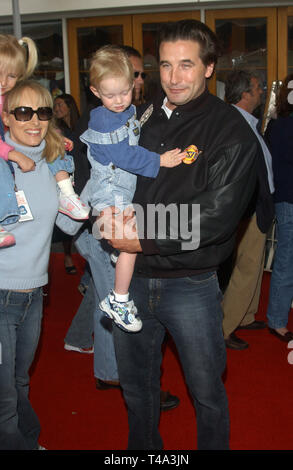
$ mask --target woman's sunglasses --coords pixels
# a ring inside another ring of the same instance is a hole
[[[34,110],[30,107],[22,106],[21,107],[17,107],[9,113],[14,115],[16,120],[19,121],[30,121],[35,113],[36,113],[39,120],[42,121],[47,121],[53,118],[53,113],[52,108],[48,107],[40,107],[36,110]]]
[[[146,73],[144,72],[135,71],[134,73],[134,77],[137,78],[138,78],[140,75],[142,79],[145,79],[146,77]]]

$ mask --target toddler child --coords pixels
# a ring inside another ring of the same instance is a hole
[[[130,207],[136,186],[136,175],[155,178],[159,172],[160,166],[171,168],[180,164],[185,156],[178,148],[160,155],[137,145],[140,132],[140,125],[136,117],[136,108],[131,104],[134,79],[133,68],[125,52],[117,46],[108,45],[101,48],[95,53],[92,59],[90,69],[90,89],[102,102],[103,106],[98,107],[91,111],[88,130],[84,132],[80,138],[88,147],[88,156],[91,166],[91,175],[88,184],[89,202],[99,213],[113,206],[121,212]],[[133,301],[129,299],[128,289],[133,275],[136,254],[120,252],[116,265],[114,288],[100,304],[100,308],[121,328],[126,331],[135,332],[142,328],[142,324]]]

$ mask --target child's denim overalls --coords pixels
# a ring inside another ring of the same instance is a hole
[[[136,187],[137,175],[118,168],[112,163],[106,166],[101,164],[92,158],[90,151],[90,144],[100,144],[105,145],[118,144],[127,138],[129,141],[129,145],[138,145],[140,130],[140,125],[135,114],[125,124],[115,131],[105,133],[101,133],[88,128],[79,139],[88,146],[88,158],[92,167],[91,172],[91,177],[87,185],[88,197],[91,205],[99,212],[105,208],[111,206],[115,206],[122,210],[131,205]],[[119,153],[119,145],[117,150]]]

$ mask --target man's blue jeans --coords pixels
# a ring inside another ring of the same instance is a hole
[[[267,314],[269,327],[275,329],[287,327],[289,313],[293,296],[293,204],[284,202],[275,204],[276,217],[277,223],[276,228],[277,244],[270,284],[270,290]]]
[[[39,339],[43,306],[42,288],[38,288],[28,293],[5,290],[0,290],[0,344],[1,348],[0,367],[0,450],[32,450],[37,448],[40,429],[39,420],[32,407],[28,397],[29,391],[29,370],[35,354]]]
[[[162,449],[163,445],[158,428],[160,412],[160,383],[161,345],[167,328],[176,345],[185,376],[196,410],[198,449],[229,449],[229,416],[227,399],[222,377],[226,363],[226,352],[222,329],[221,295],[216,274],[212,272],[189,277],[176,279],[150,279],[133,277],[130,291],[143,322],[143,329],[138,333],[127,333],[117,327],[113,329],[119,376],[128,409],[129,433],[128,450]]]
[[[80,348],[92,348],[94,343],[93,332],[94,334],[94,314],[98,306],[98,300],[96,299],[94,282],[90,276],[90,279],[88,280],[87,289],[83,298],[67,332],[64,341],[68,344]]]

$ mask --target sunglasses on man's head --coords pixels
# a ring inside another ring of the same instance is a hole
[[[134,77],[137,78],[138,78],[140,75],[142,79],[145,79],[146,78],[146,74],[145,72],[141,72],[135,71],[134,73]]]
[[[32,119],[34,114],[36,113],[39,120],[42,121],[47,121],[53,118],[53,113],[52,108],[48,107],[39,107],[38,109],[34,110],[30,107],[22,106],[21,107],[17,107],[9,113],[14,115],[16,120],[19,121],[29,121]]]

